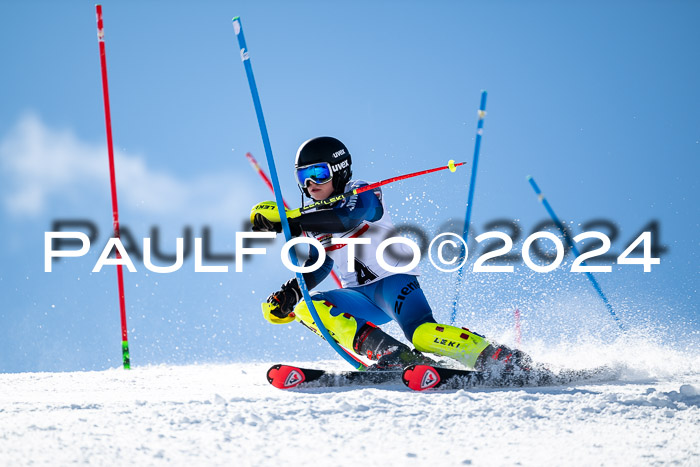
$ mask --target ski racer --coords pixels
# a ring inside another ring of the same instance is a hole
[[[370,369],[398,369],[413,364],[435,364],[421,352],[449,357],[472,369],[482,370],[496,367],[529,369],[530,358],[519,351],[492,344],[482,336],[467,329],[437,323],[418,280],[419,272],[414,268],[410,273],[400,274],[387,271],[378,264],[375,256],[378,245],[392,233],[393,227],[389,212],[384,207],[381,188],[343,198],[329,207],[298,214],[287,210],[292,236],[298,236],[305,232],[320,242],[327,255],[321,267],[313,272],[303,274],[308,288],[313,289],[329,274],[334,264],[344,288],[312,293],[314,308],[331,336],[344,348],[376,362]],[[366,181],[352,180],[352,158],[345,145],[334,137],[317,137],[303,143],[296,154],[295,173],[299,187],[306,197],[319,201],[368,185]],[[268,297],[262,308],[265,319],[274,324],[282,324],[296,320],[321,336],[312,318],[295,276]],[[262,202],[252,208],[251,219],[254,231],[281,232],[282,228],[276,202]],[[414,349],[394,338],[378,327],[395,320]],[[403,254],[385,255],[385,261],[393,267],[401,266],[401,258],[412,257],[412,251],[404,244],[394,244]],[[370,244],[353,246],[355,259],[349,265],[351,248],[347,244],[330,242],[332,238],[355,238],[370,239]],[[319,257],[315,248],[310,245],[310,255],[304,266],[315,264]]]

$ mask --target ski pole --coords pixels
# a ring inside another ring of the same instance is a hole
[[[528,175],[527,179],[538,197],[538,199],[544,206],[553,221],[562,234],[565,240],[577,259],[580,255],[580,253],[558,217],[554,212],[549,203],[532,177]],[[610,314],[614,319],[622,331],[624,329],[619,317],[615,313],[605,294],[603,292],[599,284],[591,272],[586,271],[585,274],[604,303]],[[587,264],[582,260],[581,265],[585,266]]]
[[[247,159],[263,180],[270,190],[274,193],[274,188],[272,184],[262,168],[259,165],[257,161],[251,153],[247,151],[246,155]],[[342,289],[342,284],[340,280],[335,271],[331,271],[331,276],[338,287]],[[288,209],[289,207],[285,200],[283,199],[284,206]]]
[[[120,234],[116,182],[113,145],[110,108],[108,86],[102,12],[102,6],[98,3],[96,10],[98,36],[104,104],[109,165],[113,222],[114,238],[120,238]],[[130,369],[130,360],[125,305],[125,297],[122,264],[116,264],[117,273],[122,339],[122,356],[124,369]],[[118,249],[116,252],[116,258],[121,259]]]
[[[274,193],[286,241],[290,241],[292,237],[287,216],[286,210],[281,208],[284,204],[280,187],[273,155],[259,96],[253,73],[250,57],[245,40],[239,16],[232,18],[233,27],[239,43],[241,59],[243,63],[252,97],[267,159]],[[335,351],[352,366],[359,370],[366,370],[366,366],[354,358],[334,340],[318,315],[301,272],[296,272],[297,281],[314,322],[324,338]],[[289,248],[289,254],[292,264],[298,267],[298,260],[294,248]]]
[[[478,121],[476,135],[475,145],[468,197],[465,220],[463,231],[463,238],[466,243],[468,240],[471,214],[474,194],[477,170],[481,142],[481,138],[483,134],[483,130],[484,118],[486,114],[485,109],[487,95],[487,91],[482,91],[481,95],[480,106],[478,113]],[[454,325],[456,319],[461,286],[463,275],[463,268],[458,269],[457,281],[450,320],[450,324]],[[458,260],[462,261],[463,256]]]
[[[451,159],[447,165],[390,178],[385,180],[373,183],[335,196],[306,205],[294,210],[289,211],[287,217],[298,217],[301,213],[323,206],[328,206],[348,197],[372,190],[378,187],[398,181],[447,169],[454,173],[457,167],[465,164],[465,162],[456,163]]]

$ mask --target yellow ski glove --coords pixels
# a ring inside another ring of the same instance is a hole
[[[266,232],[272,232],[272,231],[280,233],[282,231],[280,215],[277,205],[274,201],[264,201],[256,205],[251,209],[250,220],[253,225],[253,231]],[[300,213],[298,209],[292,210],[285,209],[288,220],[294,219],[300,216]]]

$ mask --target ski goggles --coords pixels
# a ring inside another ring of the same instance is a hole
[[[320,185],[332,181],[332,171],[330,166],[331,165],[325,162],[321,162],[297,168],[296,173],[298,184],[302,187],[306,187],[308,180]]]

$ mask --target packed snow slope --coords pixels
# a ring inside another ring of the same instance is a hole
[[[649,465],[661,464],[700,465],[700,373],[697,358],[678,352],[661,353],[639,346],[626,355],[619,349],[607,349],[621,358],[608,362],[616,376],[557,387],[455,390],[425,393],[411,392],[400,383],[365,387],[319,388],[282,391],[269,386],[264,376],[271,363],[245,363],[139,367],[128,371],[117,369],[95,372],[0,374],[0,463],[6,465],[90,463],[100,465],[397,465]],[[306,367],[348,369],[344,361],[298,363]],[[581,354],[593,355],[592,349],[579,349]]]

